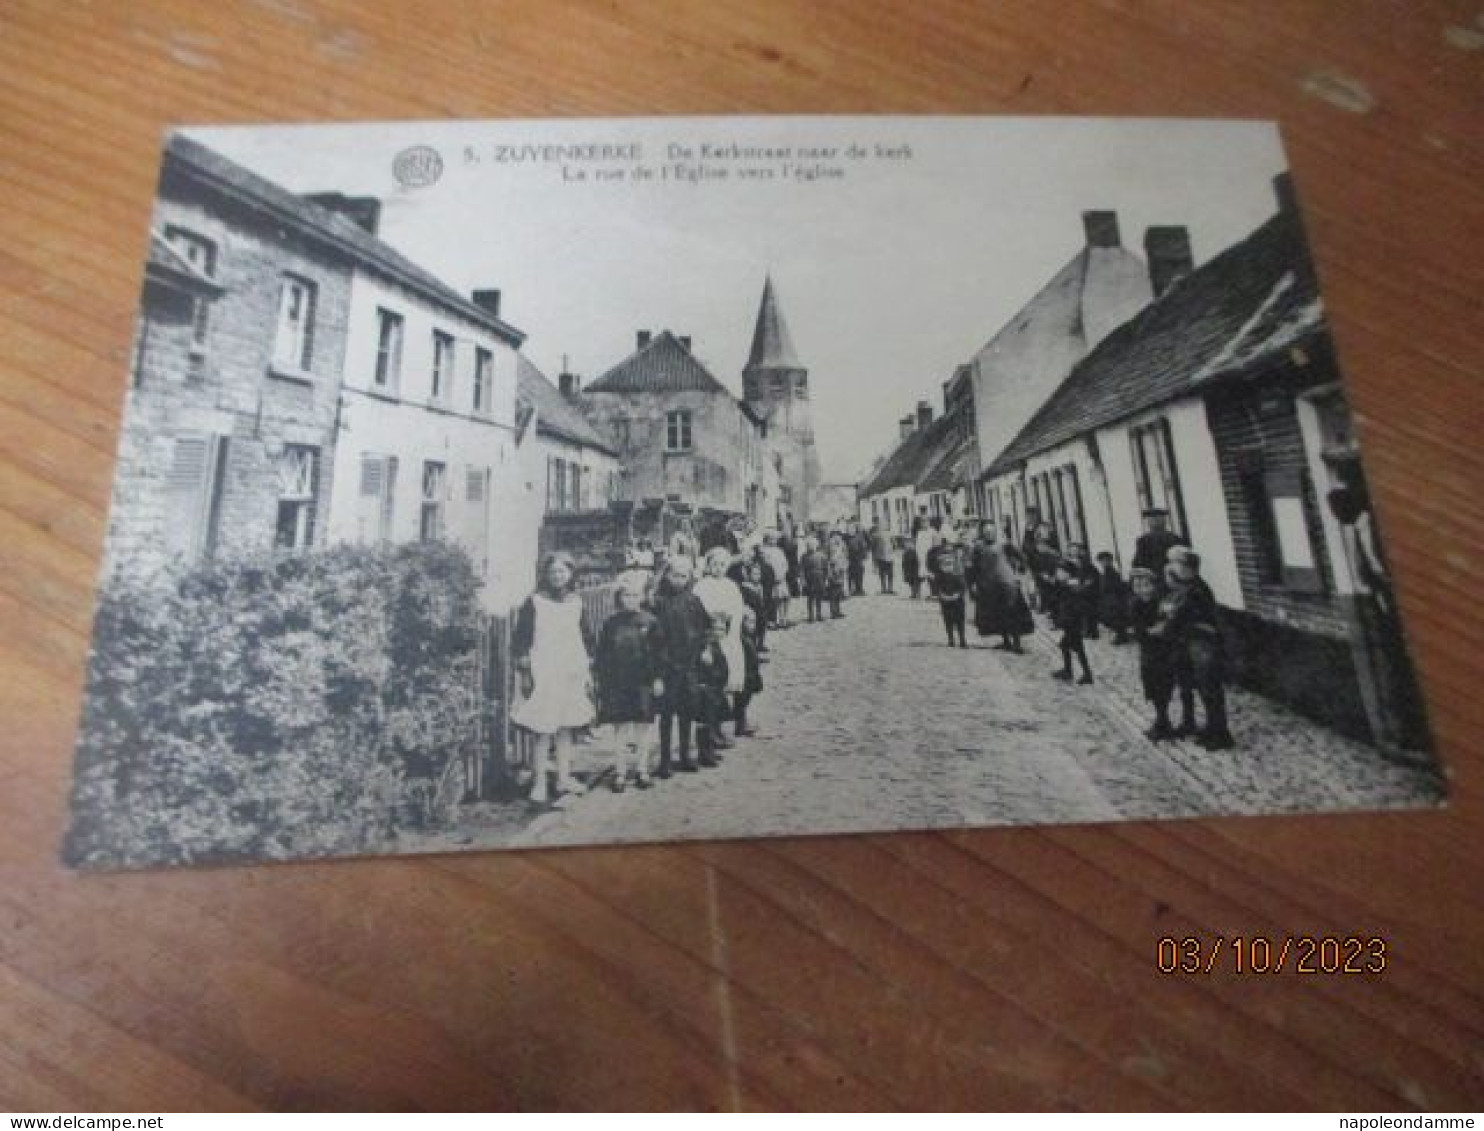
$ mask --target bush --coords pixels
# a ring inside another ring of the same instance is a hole
[[[340,547],[305,556],[214,563],[150,584],[113,581],[100,592],[78,750],[73,825],[65,852],[71,863],[99,866],[351,853],[383,846],[396,830],[428,823],[439,777],[471,741],[477,712],[478,583],[467,556],[455,546],[437,543],[378,548]]]

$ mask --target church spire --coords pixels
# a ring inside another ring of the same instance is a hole
[[[779,309],[770,274],[766,278],[746,369],[800,369],[789,332]]]

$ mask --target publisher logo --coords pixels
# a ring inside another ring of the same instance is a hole
[[[393,162],[393,173],[398,182],[405,188],[418,188],[430,186],[440,180],[444,167],[443,161],[438,151],[424,144],[407,148],[398,153]]]

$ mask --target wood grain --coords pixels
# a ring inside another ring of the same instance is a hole
[[[1476,1108],[1484,1103],[1483,614],[1483,434],[1484,22],[1473,3],[884,3],[342,3],[283,0],[215,4],[0,2],[0,610],[0,1033],[0,1105],[21,1109],[633,1107]],[[85,647],[161,129],[172,123],[689,113],[850,111],[1265,117],[1282,122],[1454,797],[1448,811],[545,852],[81,878],[57,866]],[[1382,978],[1169,977],[1155,971],[1155,939],[1178,932],[1384,934],[1393,960]]]

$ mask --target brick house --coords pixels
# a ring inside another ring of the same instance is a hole
[[[690,339],[667,332],[639,331],[634,352],[578,392],[576,403],[618,454],[623,469],[617,498],[636,503],[648,499],[673,499],[699,512],[723,518],[747,518],[766,526],[777,520],[779,468],[767,440],[767,425],[751,406],[735,397],[692,352]]]
[[[1378,738],[1394,732],[1358,617],[1356,598],[1360,587],[1341,526],[1324,501],[1358,465],[1350,421],[1302,227],[1285,174],[1276,181],[1280,210],[1254,233],[1175,282],[1078,365],[986,472],[996,484],[1013,478],[1022,494],[1037,501],[1065,537],[1114,552],[1126,570],[1148,506],[1163,506],[1203,559],[1202,571],[1219,602],[1238,681],[1348,733]]]
[[[178,134],[165,147],[151,232],[130,387],[126,401],[106,553],[105,576],[149,577],[169,567],[218,555],[301,548],[323,541],[323,514],[330,496],[340,381],[344,358],[352,260],[331,235],[301,221],[302,201],[258,179]]]
[[[498,291],[464,298],[376,237],[379,202],[333,194],[297,196],[184,136],[173,135],[165,145],[108,541],[108,571],[140,577],[213,556],[302,550],[336,541],[370,542],[449,538],[465,546],[484,577],[487,607],[505,608],[529,582],[537,528],[520,526],[536,479],[516,409],[516,350],[523,336],[498,316]]]

